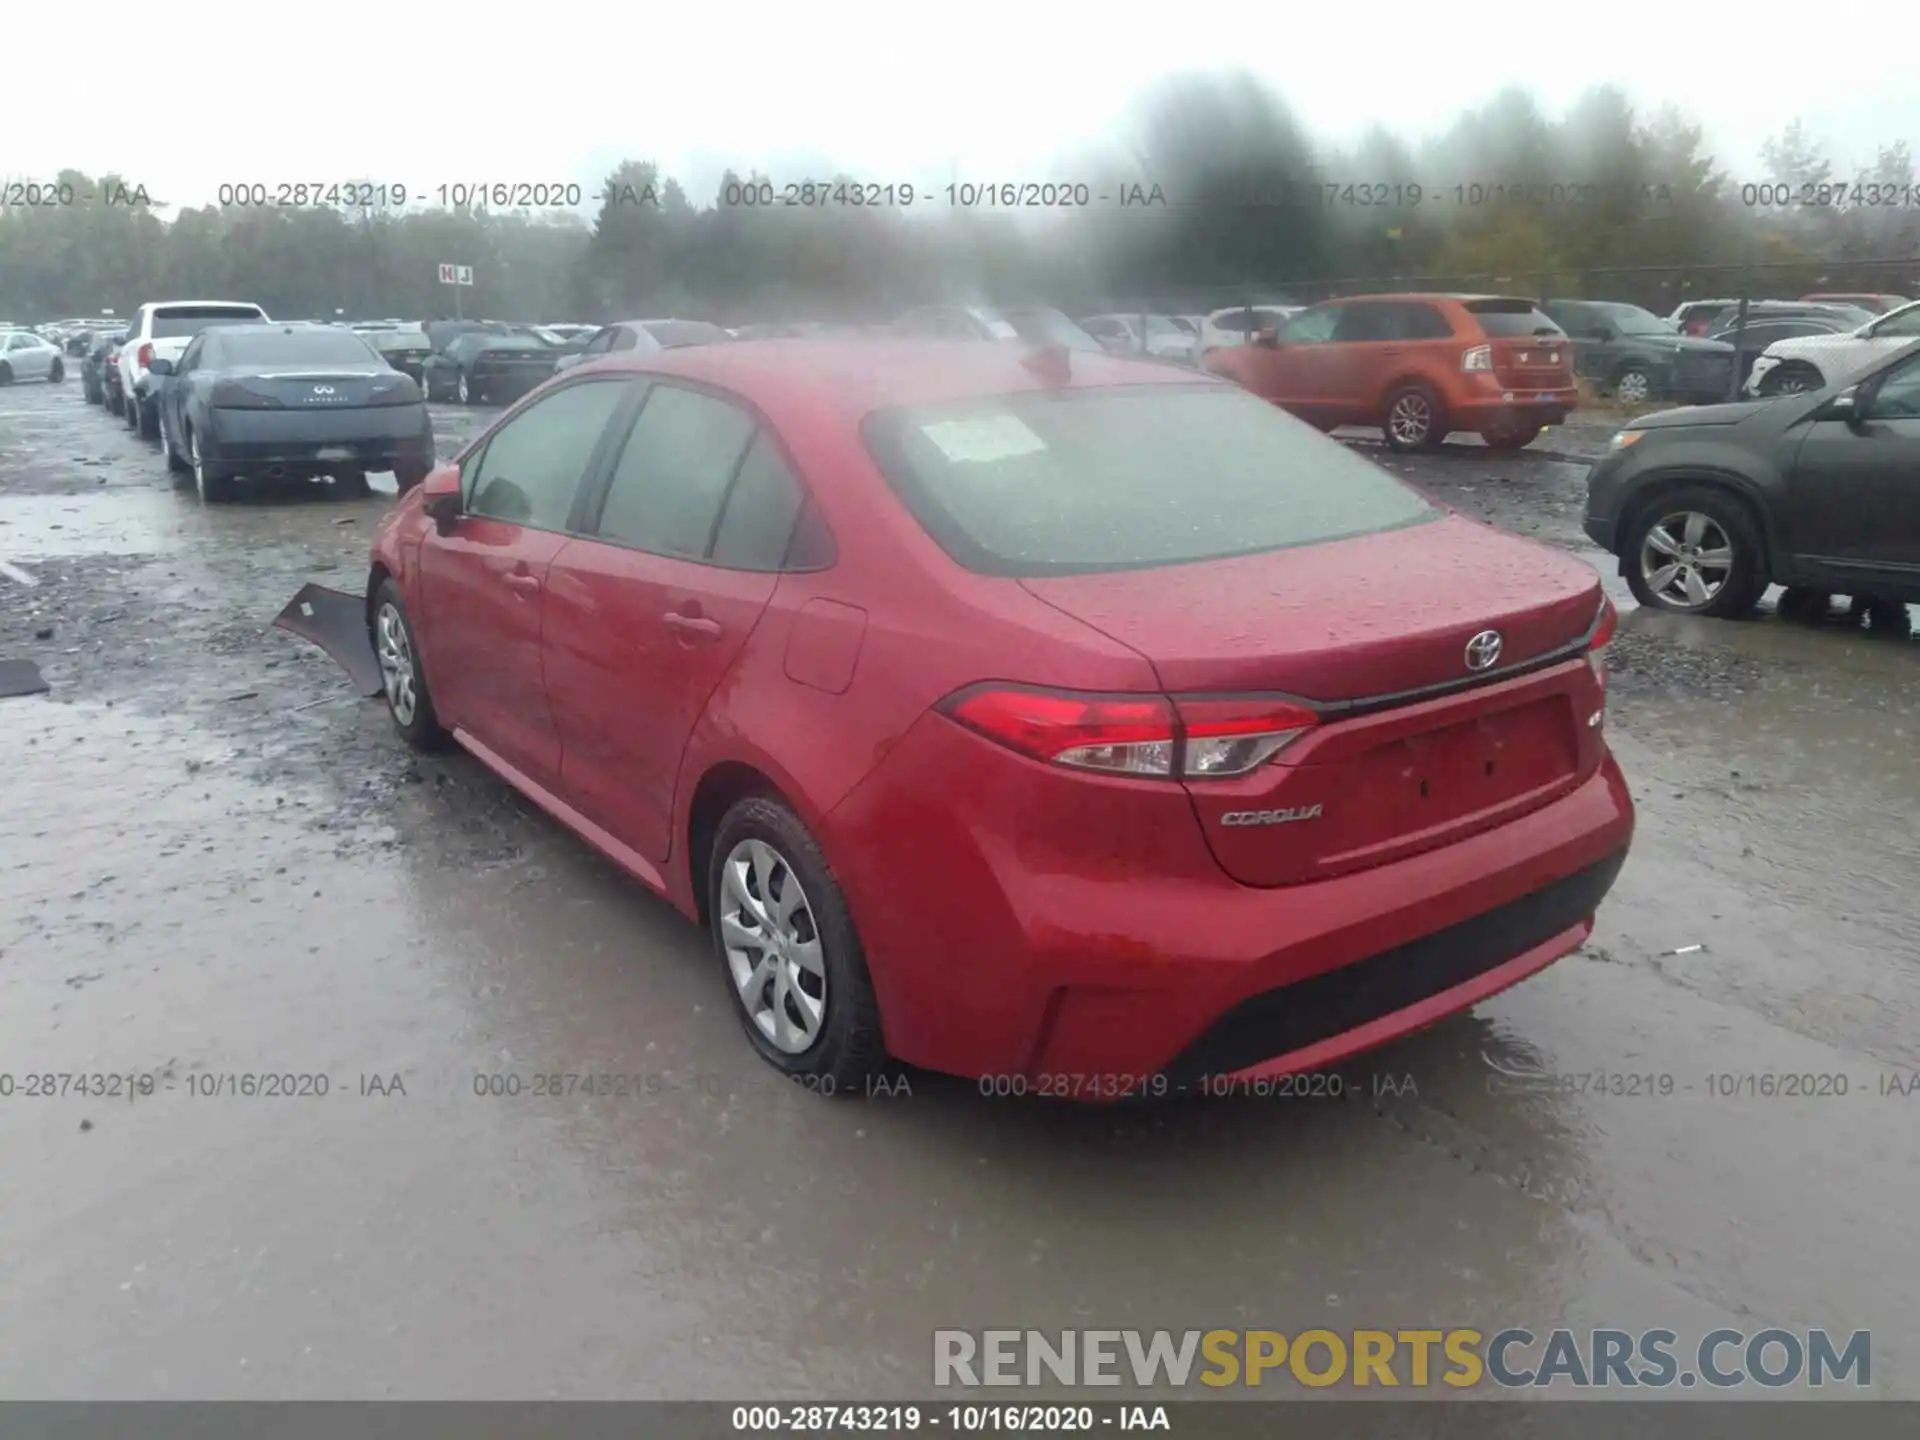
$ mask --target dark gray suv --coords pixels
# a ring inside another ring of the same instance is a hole
[[[1712,403],[1725,400],[1731,392],[1735,363],[1732,345],[1681,334],[1673,323],[1635,305],[1614,302],[1548,300],[1540,307],[1574,342],[1576,375],[1625,403],[1634,404],[1668,397],[1688,403]]]

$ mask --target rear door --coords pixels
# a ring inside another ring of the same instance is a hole
[[[670,853],[675,786],[686,743],[709,700],[740,653],[772,594],[799,502],[800,487],[775,438],[732,396],[659,381],[653,386],[583,520],[584,536],[567,544],[551,567],[544,666],[563,748],[561,789],[568,802],[639,854],[659,862]]]
[[[1915,354],[1888,372],[1856,427],[1838,419],[1812,421],[1797,453],[1789,487],[1787,541],[1802,561],[1842,587],[1846,582],[1879,579],[1905,586],[1920,582],[1920,354]]]
[[[544,788],[556,784],[560,767],[560,744],[542,673],[541,641],[548,568],[565,543],[583,481],[596,464],[615,414],[636,389],[631,378],[592,376],[562,387],[509,416],[462,468],[463,514],[448,534],[429,533],[420,550],[420,580],[424,614],[423,659],[443,721],[471,735]]]

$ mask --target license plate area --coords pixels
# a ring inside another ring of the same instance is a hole
[[[1354,759],[1354,792],[1378,797],[1380,822],[1372,839],[1379,840],[1471,817],[1574,775],[1578,766],[1578,749],[1565,696],[1549,696],[1515,708],[1492,712],[1461,723],[1391,742]]]

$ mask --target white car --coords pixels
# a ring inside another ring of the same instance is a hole
[[[58,382],[64,379],[64,364],[61,346],[27,330],[0,331],[0,384],[10,384],[17,380],[40,380]]]
[[[1201,359],[1213,350],[1248,345],[1253,335],[1267,329],[1277,329],[1290,317],[1304,307],[1289,305],[1235,306],[1218,310],[1204,317],[1195,359]]]
[[[1845,333],[1802,336],[1773,342],[1756,358],[1744,389],[1748,394],[1763,397],[1806,392],[1850,380],[1880,360],[1920,336],[1920,300],[1879,316]]]
[[[1155,314],[1128,314],[1114,313],[1088,317],[1080,322],[1082,327],[1094,336],[1111,352],[1125,354],[1145,354],[1158,358],[1182,361],[1195,360],[1196,335],[1187,331],[1175,317]]]
[[[119,373],[127,403],[125,413],[129,428],[137,429],[144,439],[160,439],[157,399],[149,382],[148,368],[155,357],[177,361],[195,336],[211,324],[270,323],[267,313],[260,306],[245,302],[205,300],[142,303],[128,323],[128,336],[121,350]]]

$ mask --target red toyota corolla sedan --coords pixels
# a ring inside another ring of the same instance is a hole
[[[1362,457],[1232,384],[1150,362],[997,343],[771,340],[602,362],[547,383],[395,506],[375,539],[367,613],[394,721],[416,746],[450,738],[707,929],[749,1041],[769,1063],[819,1090],[856,1091],[891,1058],[1024,1091],[1099,1099],[1203,1091],[1323,1066],[1460,1010],[1542,968],[1582,943],[1629,847],[1633,805],[1604,739],[1602,650],[1615,622],[1595,571],[1576,558],[1447,512]]]

